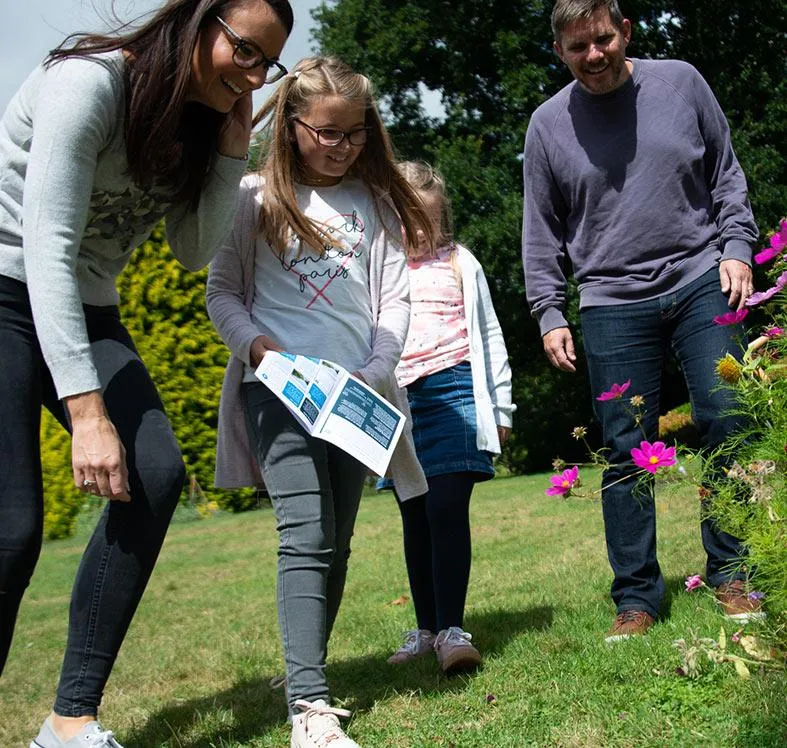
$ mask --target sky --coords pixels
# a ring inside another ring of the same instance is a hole
[[[3,60],[0,66],[0,113],[4,112],[13,95],[28,75],[52,48],[56,46],[71,32],[98,31],[106,28],[100,18],[111,17],[112,0],[3,0],[2,22],[0,26],[0,45]],[[289,68],[299,59],[312,53],[310,37],[312,22],[310,11],[318,5],[320,0],[291,0],[295,14],[295,26],[281,57],[282,63]],[[165,0],[115,0],[115,11],[122,21],[131,20],[162,5]],[[266,99],[269,89],[264,88],[255,94],[255,110]]]

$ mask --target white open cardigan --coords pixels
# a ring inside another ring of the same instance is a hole
[[[502,331],[492,303],[487,282],[481,265],[471,252],[461,245],[457,245],[457,259],[461,274],[464,309],[470,348],[470,357],[476,413],[477,449],[499,454],[501,450],[497,426],[512,427],[512,413],[517,408],[512,402],[511,371]]]
[[[249,441],[241,396],[241,387],[252,341],[260,334],[251,317],[254,288],[254,267],[260,208],[263,197],[263,185],[259,175],[247,175],[241,182],[238,206],[232,233],[211,264],[207,282],[206,297],[208,313],[219,334],[232,352],[223,381],[218,419],[215,485],[221,488],[236,488],[262,485],[262,479],[253,448]],[[414,449],[406,392],[396,387],[393,372],[401,354],[409,324],[409,289],[403,251],[399,245],[387,239],[379,243],[383,251],[373,252],[370,258],[369,281],[372,315],[375,324],[371,356],[360,372],[366,382],[408,416],[405,428],[392,458],[389,470],[399,496],[404,500],[426,493],[428,488]]]

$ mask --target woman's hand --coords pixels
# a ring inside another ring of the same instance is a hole
[[[250,141],[252,124],[252,95],[250,90],[237,100],[231,111],[227,114],[225,123],[220,133],[218,147],[219,153],[225,156],[242,159],[247,156]]]
[[[511,428],[505,426],[497,425],[497,431],[501,448],[505,444],[509,437],[511,433]]]
[[[251,367],[255,369],[258,367],[267,351],[276,351],[280,352],[285,350],[281,346],[272,339],[264,335],[260,335],[252,341],[249,352],[249,356]]]
[[[75,485],[84,492],[100,495],[111,500],[127,502],[131,500],[125,449],[114,426],[108,417],[100,391],[94,391],[68,397],[64,401],[69,413],[72,429],[72,465]]]

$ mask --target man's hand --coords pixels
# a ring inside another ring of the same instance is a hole
[[[569,327],[560,327],[552,330],[545,334],[542,339],[545,352],[551,364],[561,370],[574,373],[576,370],[575,366],[576,358],[572,336]]]
[[[737,310],[743,309],[745,300],[754,292],[752,270],[750,266],[738,260],[731,259],[720,262],[719,269],[722,293],[729,295],[728,306]]]

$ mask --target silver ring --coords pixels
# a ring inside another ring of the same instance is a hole
[[[96,482],[91,480],[85,479],[84,478],[82,485],[83,488],[88,488],[96,485]]]

